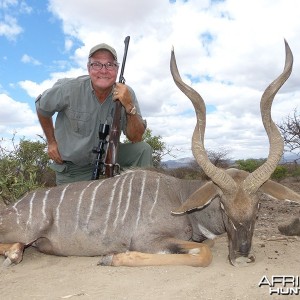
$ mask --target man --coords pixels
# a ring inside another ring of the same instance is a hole
[[[98,132],[100,123],[112,125],[115,105],[114,101],[118,100],[122,103],[121,122],[121,130],[132,143],[119,145],[119,152],[118,161],[121,167],[145,167],[152,166],[152,150],[150,146],[141,140],[147,124],[142,120],[140,109],[134,92],[129,86],[116,82],[119,65],[115,49],[105,43],[94,46],[90,51],[87,66],[89,75],[82,76],[72,79],[62,79],[55,83],[53,87],[47,90],[37,98],[36,103],[37,114],[48,143],[48,155],[53,161],[51,167],[56,173],[56,183],[60,184],[91,179],[94,167],[94,163],[96,156],[92,151],[99,143],[99,136]],[[54,129],[52,117],[57,112],[56,120]]]

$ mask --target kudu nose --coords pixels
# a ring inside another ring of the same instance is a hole
[[[243,242],[242,242],[239,248],[239,252],[241,255],[242,256],[248,256],[250,249],[251,246],[249,245],[251,244],[246,241],[245,241]]]

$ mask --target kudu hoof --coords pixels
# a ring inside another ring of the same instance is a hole
[[[4,252],[4,255],[6,258],[3,263],[4,268],[5,267],[8,267],[13,264],[17,264],[21,262],[23,257],[24,245],[21,243],[14,243],[9,249]]]
[[[281,234],[289,236],[300,236],[300,218],[295,218],[291,223],[279,225],[278,228]]]
[[[102,257],[101,255],[99,262],[98,261],[97,265],[102,266],[110,266],[112,265],[113,255],[103,255]]]
[[[238,267],[245,267],[249,266],[254,263],[255,263],[255,256],[253,254],[249,254],[247,257],[241,256],[231,260],[229,257],[229,260],[230,262],[233,266]]]

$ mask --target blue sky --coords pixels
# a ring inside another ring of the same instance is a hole
[[[106,42],[115,47],[121,61],[123,52],[123,42],[127,34],[131,36],[125,73],[126,83],[133,87],[139,100],[143,115],[154,134],[162,136],[166,144],[174,149],[173,154],[179,157],[191,156],[191,138],[195,123],[195,116],[191,103],[177,88],[172,80],[169,69],[170,49],[174,45],[179,70],[183,79],[201,94],[207,106],[206,148],[215,150],[227,148],[232,158],[266,157],[268,153],[268,142],[260,120],[259,101],[264,90],[282,71],[284,63],[284,37],[288,41],[294,54],[294,70],[289,80],[276,97],[272,111],[275,121],[279,122],[300,105],[300,66],[298,54],[300,50],[300,25],[299,18],[300,0],[228,0],[220,1],[198,0],[180,0],[176,1],[160,0],[147,1],[133,0],[129,2],[116,0],[58,0],[38,1],[0,0],[0,136],[7,141],[15,131],[18,137],[34,139],[42,132],[35,115],[34,102],[36,96],[54,84],[57,79],[65,77],[75,77],[86,73],[86,63],[89,49],[97,43]]]
[[[70,58],[70,53],[65,50],[65,38],[62,21],[49,12],[46,1],[30,0],[32,1],[11,1],[10,6],[8,1],[2,1],[1,8],[1,22],[7,21],[9,27],[12,28],[14,23],[17,28],[12,33],[0,34],[1,47],[0,48],[1,65],[0,72],[0,82],[2,89],[9,94],[12,98],[22,102],[28,103],[34,109],[34,102],[30,96],[16,83],[25,79],[39,82],[47,79],[52,71],[64,71],[74,65],[77,65]],[[80,45],[80,40],[77,44]]]

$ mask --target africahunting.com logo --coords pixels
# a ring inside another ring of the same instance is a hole
[[[261,279],[258,285],[260,287],[268,286],[269,288],[269,295],[299,295],[300,293],[300,276],[286,275],[273,275],[268,278],[265,274]]]

